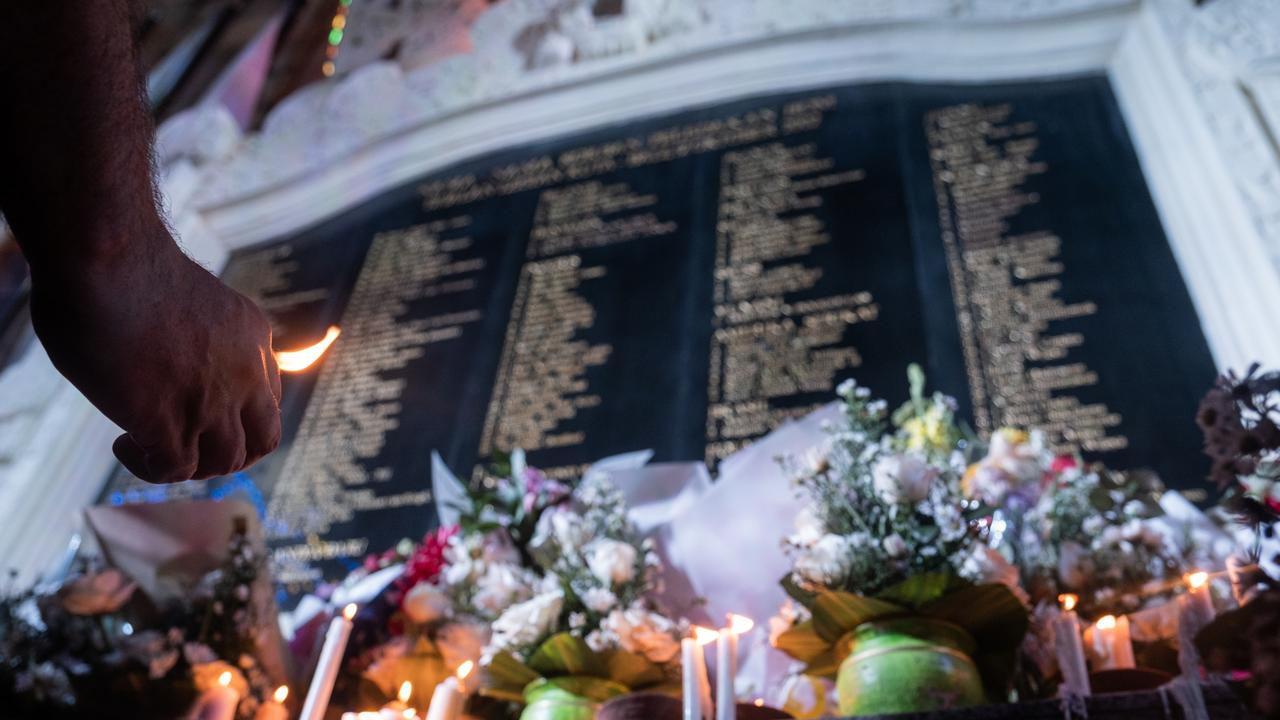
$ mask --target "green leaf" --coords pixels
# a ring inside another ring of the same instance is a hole
[[[661,683],[665,678],[663,671],[660,667],[641,655],[621,650],[614,650],[604,654],[603,660],[606,667],[608,679],[626,686],[632,691]]]
[[[817,594],[800,586],[794,579],[793,574],[789,572],[780,580],[780,584],[788,596],[804,607],[811,610]]]
[[[566,632],[551,636],[537,648],[529,660],[529,667],[544,677],[565,676],[564,675],[605,677],[606,670],[598,655],[588,647],[585,641]]]
[[[877,598],[915,609],[939,600],[951,592],[965,586],[967,582],[950,572],[944,571],[918,574],[898,584],[893,586],[878,594]]]
[[[921,608],[922,614],[950,622],[963,628],[974,638],[980,650],[1008,648],[1015,648],[1021,643],[1028,626],[1028,612],[1021,602],[1007,586],[1000,584],[986,584],[959,588],[940,599]]]
[[[814,621],[810,620],[798,624],[779,635],[775,643],[775,647],[802,662],[809,663],[832,649],[833,643],[827,641],[820,636],[814,628]]]
[[[809,662],[803,671],[806,675],[834,680],[839,670],[841,664],[848,655],[847,648],[841,650],[839,644],[820,655]]]
[[[522,663],[509,653],[501,652],[494,656],[483,672],[481,690],[487,696],[518,702],[522,701],[524,688],[531,682],[539,678],[539,674]]]
[[[814,628],[819,636],[829,643],[834,644],[847,633],[862,623],[904,613],[904,609],[897,605],[879,599],[855,595],[840,591],[822,590],[817,593],[812,609]]]

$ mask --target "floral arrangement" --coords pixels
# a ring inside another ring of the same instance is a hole
[[[626,690],[660,687],[678,680],[679,636],[685,628],[656,609],[649,598],[657,588],[658,559],[649,541],[641,539],[628,519],[622,494],[603,477],[587,477],[572,489],[527,466],[520,451],[501,461],[462,514],[461,531],[452,541],[445,578],[455,598],[481,617],[492,617],[491,635],[483,655],[487,695],[519,701],[525,688],[539,679],[574,678],[578,688],[592,691],[588,678],[611,682]]]
[[[243,525],[236,525],[223,566],[208,575],[187,595],[160,605],[144,595],[124,573],[114,568],[86,567],[56,586],[9,593],[0,599],[0,701],[9,717],[81,717],[89,713],[110,718],[114,707],[121,717],[166,719],[184,715],[199,694],[213,685],[224,672],[231,672],[232,684],[243,699],[239,707],[240,718],[252,717],[261,701],[275,689],[255,658],[254,632],[259,618],[254,617],[251,588],[264,563],[246,537]]]
[[[1251,538],[1243,552],[1227,563],[1233,591],[1241,606],[1221,615],[1197,635],[1197,646],[1210,669],[1219,672],[1241,671],[1248,680],[1245,688],[1260,715],[1270,718],[1280,714],[1280,645],[1277,632],[1280,622],[1280,423],[1280,371],[1260,373],[1256,364],[1241,377],[1231,372],[1221,377],[1203,399],[1196,419],[1204,434],[1205,450],[1213,462],[1210,480],[1226,493],[1222,503],[1244,527]]]
[[[793,559],[793,569],[782,583],[799,607],[792,605],[772,623],[774,644],[806,664],[806,674],[832,677],[848,650],[850,632],[867,622],[902,616],[921,616],[942,619],[966,630],[977,643],[976,654],[990,694],[1002,696],[1009,677],[1013,655],[1027,626],[1027,613],[1017,594],[1017,571],[985,543],[985,529],[980,520],[991,513],[988,507],[964,494],[966,436],[955,420],[956,402],[942,394],[925,395],[922,370],[913,365],[909,370],[910,400],[890,416],[886,402],[873,398],[869,390],[847,380],[836,390],[842,402],[842,422],[831,428],[826,443],[803,458],[783,460],[807,504],[797,519],[797,531],[784,542]],[[971,476],[970,486],[991,484]]]
[[[481,694],[492,701],[521,702],[523,689],[539,679],[568,683],[585,693],[661,687],[678,679],[679,633],[688,629],[659,612],[647,598],[656,588],[659,562],[650,542],[641,538],[628,520],[622,494],[601,477],[587,478],[574,486],[550,478],[527,464],[522,451],[498,457],[489,472],[475,482],[458,508],[458,523],[429,532],[419,544],[406,541],[379,555],[370,555],[345,584],[350,586],[388,567],[402,566],[402,571],[356,618],[347,670],[359,680],[340,682],[336,697],[354,707],[376,707],[391,699],[405,679],[427,691],[468,659],[481,665]],[[483,699],[472,699],[471,712],[482,712]]]

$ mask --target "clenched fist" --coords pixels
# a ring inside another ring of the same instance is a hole
[[[35,277],[31,310],[34,327],[55,366],[102,412],[127,432],[114,442],[115,456],[137,477],[157,483],[212,477],[244,469],[277,447],[280,438],[279,381],[268,322],[254,304],[190,261],[166,235],[152,242],[136,242],[99,265],[65,279],[56,274]]]

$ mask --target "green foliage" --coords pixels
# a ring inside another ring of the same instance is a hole
[[[543,677],[566,675],[576,676],[581,675],[604,676],[606,672],[606,665],[597,654],[588,647],[585,641],[566,632],[553,635],[543,642],[533,653],[528,662],[529,668]]]

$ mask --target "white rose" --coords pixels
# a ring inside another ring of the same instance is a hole
[[[537,551],[552,551],[551,545],[554,544],[554,553],[561,554],[577,551],[590,540],[590,535],[584,525],[582,517],[576,513],[563,509],[550,509],[540,516],[530,546]]]
[[[519,568],[513,565],[497,564],[488,567],[483,575],[477,579],[473,602],[476,607],[490,615],[495,615],[502,612],[514,603],[527,598],[532,591],[527,575]]]
[[[640,608],[632,608],[625,611],[615,610],[602,621],[601,628],[607,635],[616,636],[619,645],[626,651],[642,655],[653,663],[663,664],[669,662],[680,652],[680,646],[675,636],[675,624],[667,618]]]
[[[789,538],[792,544],[802,547],[807,547],[812,545],[822,538],[825,532],[824,526],[814,506],[805,506],[797,514],[795,521],[796,532]]]
[[[599,613],[605,613],[611,610],[617,604],[617,597],[610,591],[603,588],[592,588],[584,593],[582,598],[585,606],[592,611]]]
[[[937,471],[926,463],[919,455],[912,453],[886,455],[877,460],[872,470],[874,488],[884,501],[890,503],[917,503],[927,498],[931,487],[937,477]]]
[[[908,549],[906,542],[899,534],[894,533],[884,538],[882,544],[885,552],[892,558],[899,558],[906,554]]]
[[[610,585],[624,584],[635,578],[638,553],[635,548],[627,543],[609,539],[601,539],[593,542],[587,549],[587,564],[593,575],[603,583]]]
[[[531,645],[537,642],[553,630],[564,605],[564,596],[559,591],[540,595],[510,607],[495,620],[491,627],[491,638],[488,655],[496,651]]]
[[[411,589],[405,596],[401,607],[412,622],[420,624],[431,622],[444,617],[448,614],[451,604],[448,597],[435,585],[421,581]]]
[[[827,534],[811,546],[803,550],[796,559],[794,566],[795,573],[805,580],[822,585],[836,585],[843,581],[848,573],[850,565],[850,544],[846,538],[838,535]]]

